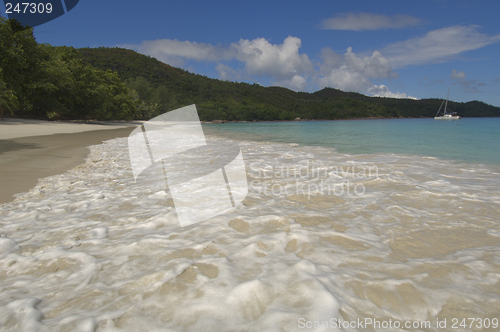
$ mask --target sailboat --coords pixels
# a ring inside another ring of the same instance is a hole
[[[449,88],[447,95],[446,101],[443,101],[435,117],[433,118],[436,120],[458,120],[462,118],[456,114],[458,113],[454,112],[447,112],[447,107],[449,96],[450,89]],[[440,113],[440,112],[443,105],[444,103],[445,105],[445,106],[442,117],[437,115]]]

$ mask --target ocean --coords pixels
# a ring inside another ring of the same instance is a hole
[[[466,161],[476,163],[500,164],[500,131],[500,118],[464,118],[458,121],[438,121],[431,118],[420,119],[387,119],[365,120],[313,121],[242,123],[204,124],[205,131],[236,138],[243,138],[251,140],[297,143],[303,145],[331,147],[342,153],[362,154],[385,153],[392,153],[428,156]]]
[[[500,119],[463,119],[457,122],[443,122],[426,119],[372,120],[207,124],[202,127],[210,144],[235,143],[240,146],[246,166],[249,192],[243,203],[212,219],[180,228],[170,190],[135,184],[130,164],[126,138],[117,138],[92,147],[85,163],[63,174],[41,179],[35,188],[0,208],[0,330],[47,331],[455,331],[498,330],[500,308],[500,177],[499,146]]]

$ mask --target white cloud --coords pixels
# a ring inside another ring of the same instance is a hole
[[[478,49],[487,45],[500,41],[500,35],[490,36],[480,33],[477,26],[453,26],[428,32],[425,36],[414,38],[391,44],[380,51],[390,60],[393,68],[399,68],[411,65],[417,65],[444,62],[463,52]]]
[[[312,74],[314,70],[314,66],[306,54],[300,54],[301,40],[296,37],[289,36],[284,40],[283,44],[272,44],[263,38],[259,38],[252,40],[241,39],[238,43],[230,44],[235,51],[235,58],[245,64],[245,70],[247,74],[260,77],[270,76],[275,80],[274,84],[288,87],[297,90],[302,90],[306,88],[307,82],[306,77]]]
[[[455,79],[465,79],[466,77],[465,72],[463,71],[457,72],[456,69],[452,69],[452,72],[450,78]]]
[[[338,16],[326,19],[322,21],[322,29],[341,30],[350,30],[355,31],[368,30],[397,29],[416,25],[420,23],[421,19],[407,15],[396,15],[391,17],[384,15],[369,13],[345,13]]]
[[[319,67],[319,72],[316,80],[318,85],[322,88],[327,86],[337,88],[345,91],[366,92],[374,85],[369,79],[390,79],[398,76],[392,70],[389,60],[382,56],[380,52],[374,51],[371,56],[359,57],[353,52],[350,46],[344,55],[338,54],[329,48],[324,48],[321,53],[321,57],[322,61]]]
[[[346,62],[347,66],[351,68],[355,71],[360,73],[365,76],[372,78],[389,78],[397,76],[392,71],[391,65],[388,59],[382,56],[381,52],[374,51],[371,56],[367,56],[362,58],[358,57],[355,53],[352,52],[352,48],[350,46],[345,55]]]
[[[391,92],[388,87],[382,84],[380,85],[373,85],[370,89],[369,87],[368,91],[372,96],[383,97],[395,98],[408,99],[412,99],[417,100],[418,98],[410,96],[405,93],[396,92],[396,93]]]
[[[309,85],[308,80],[303,76],[298,75],[294,75],[294,76],[288,79],[280,80],[276,80],[272,82],[272,85],[277,86],[286,87],[292,90],[297,91],[306,91]]]
[[[344,91],[348,91],[359,92],[364,91],[371,86],[371,82],[365,77],[364,77],[359,73],[353,71],[348,67],[344,65],[339,68],[333,69],[329,72],[317,77],[317,83],[321,88],[326,87],[331,87],[339,89]]]

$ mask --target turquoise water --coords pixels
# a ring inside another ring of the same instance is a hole
[[[458,121],[439,121],[427,119],[391,119],[369,120],[313,121],[289,122],[230,123],[220,124],[204,124],[203,128],[207,134],[214,133],[235,138],[250,140],[283,142],[317,146],[333,147],[342,153],[360,154],[373,153],[397,153],[427,156],[489,164],[500,164],[500,118],[464,118]]]

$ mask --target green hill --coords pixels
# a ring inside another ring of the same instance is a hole
[[[228,82],[190,73],[184,70],[170,66],[152,58],[127,49],[113,48],[84,48],[78,49],[84,62],[102,70],[112,70],[133,89],[138,93],[138,98],[143,101],[143,111],[139,113],[139,117],[148,118],[187,104],[197,104],[201,120],[210,121],[215,119],[235,121],[272,120],[292,120],[297,117],[308,119],[342,119],[379,117],[383,118],[400,117],[434,117],[442,101],[437,99],[429,99],[417,100],[370,97],[357,93],[328,88],[312,93],[296,92],[280,87],[264,87],[254,84]],[[465,103],[449,102],[449,108],[465,117],[491,117],[500,116],[500,108],[476,101]]]
[[[53,47],[47,44],[39,44],[33,34],[33,29],[28,26],[24,26],[15,20],[8,20],[0,16],[0,119],[5,116],[59,120],[57,119],[132,119],[136,117],[137,104],[128,88],[115,72],[109,71],[103,71],[86,64],[79,57],[79,52],[71,47]]]

